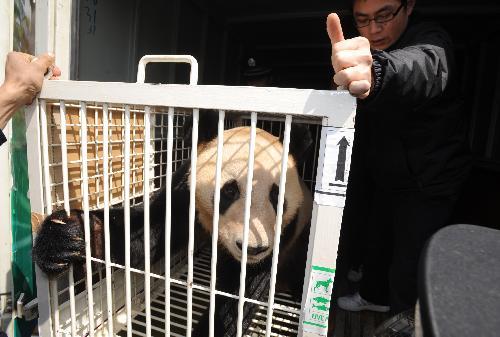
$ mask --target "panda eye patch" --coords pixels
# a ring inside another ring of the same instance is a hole
[[[273,184],[270,191],[269,195],[269,199],[275,211],[276,212],[277,212],[277,208],[279,193],[279,188],[277,184]],[[286,212],[287,206],[287,202],[285,197],[283,207],[283,212]]]
[[[236,180],[231,180],[226,182],[221,189],[220,198],[219,210],[220,214],[224,214],[234,201],[238,200],[240,197],[240,191]]]

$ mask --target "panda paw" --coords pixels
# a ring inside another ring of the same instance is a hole
[[[60,210],[53,213],[44,220],[36,236],[33,251],[33,258],[42,271],[51,276],[59,274],[63,272],[69,268],[70,264],[76,263],[81,264],[85,259],[85,245],[83,227],[83,222],[81,216],[81,212],[72,212],[69,217],[64,210]]]

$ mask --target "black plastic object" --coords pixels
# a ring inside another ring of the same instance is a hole
[[[375,330],[373,337],[415,337],[415,311],[411,309],[391,317],[380,324]]]
[[[434,336],[438,337],[455,336],[500,336],[500,231],[472,225],[453,225],[445,228],[436,233],[429,241],[423,252],[420,266],[419,279],[419,297],[423,331],[425,337]]]

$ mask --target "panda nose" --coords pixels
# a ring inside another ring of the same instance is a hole
[[[259,245],[257,246],[250,246],[250,244],[247,248],[247,253],[250,255],[257,255],[267,250],[268,248],[268,246]],[[237,240],[236,243],[237,247],[241,250],[242,250],[242,242],[241,240]]]

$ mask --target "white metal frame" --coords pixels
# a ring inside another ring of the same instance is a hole
[[[38,0],[36,4],[36,11],[35,30],[36,34],[35,49],[36,54],[51,52],[57,55],[56,62],[61,71],[61,79],[68,79],[70,72],[71,48],[71,18],[72,0]],[[40,197],[42,192],[41,163],[42,154],[40,153],[41,145],[38,138],[33,142],[29,141],[31,133],[35,136],[40,136],[40,123],[47,123],[45,118],[38,119],[40,115],[36,112],[39,108],[38,104],[34,104],[26,109],[26,114],[28,149],[28,168],[30,180],[30,200],[33,211],[43,214],[46,209],[43,201]],[[48,278],[35,266],[39,308],[38,329],[41,336],[48,336],[54,334],[53,326],[58,326],[59,316],[57,293],[57,285],[54,281],[49,284]],[[70,276],[67,281],[70,289],[70,297],[74,299],[74,280]],[[76,313],[72,311],[72,317],[74,322]],[[72,336],[76,333],[72,328]],[[37,150],[33,151],[34,146]],[[51,308],[53,313],[51,317]]]
[[[198,82],[198,62],[193,56],[189,55],[144,55],[140,60],[138,66],[137,83],[145,83],[145,68],[148,63],[186,63],[190,65],[190,84],[195,86]]]
[[[202,109],[246,111],[257,111],[263,113],[271,113],[288,114],[299,117],[305,117],[326,118],[322,125],[331,126],[344,126],[352,114],[355,101],[346,91],[329,91],[306,89],[251,87],[198,85],[196,89],[186,85],[168,84],[164,85],[136,84],[116,82],[60,81],[45,81],[39,98],[54,99],[58,96],[64,96],[56,99],[90,102],[104,102],[127,105],[141,105],[173,107],[191,109],[195,108]],[[343,113],[332,113],[332,109],[336,111],[350,111],[346,117]],[[330,104],[336,104],[332,108]]]
[[[324,126],[336,126],[341,127],[349,123],[355,110],[355,100],[346,92],[304,90],[296,89],[242,87],[137,84],[59,81],[46,81],[40,94],[39,107],[29,118],[29,129],[30,165],[47,168],[47,162],[41,166],[40,157],[46,158],[45,145],[47,141],[43,126],[45,122],[44,102],[53,101],[79,101],[81,107],[82,141],[85,141],[85,102],[97,102],[103,104],[125,104],[125,135],[124,178],[128,179],[130,169],[129,165],[130,123],[130,106],[146,106],[146,115],[151,108],[156,106],[168,108],[168,130],[173,130],[173,109],[184,108],[193,111],[193,143],[197,144],[198,109],[216,109],[220,111],[219,130],[224,122],[224,111],[230,110],[243,111],[251,111],[251,125],[250,154],[252,152],[255,136],[255,129],[258,113],[277,113],[286,116],[283,159],[287,157],[290,124],[294,117],[321,119]],[[314,204],[305,281],[303,305],[305,303],[310,280],[311,265],[324,265],[335,269],[336,255],[336,245],[331,243],[338,242],[342,212],[341,207]],[[165,281],[166,290],[172,282],[187,285],[188,296],[187,335],[190,335],[192,320],[192,293],[193,289],[211,292],[211,305],[210,312],[213,313],[213,296],[217,294],[239,299],[238,336],[241,336],[242,307],[245,302],[260,304],[268,308],[268,316],[275,309],[283,310],[283,306],[273,303],[277,259],[273,259],[272,280],[268,304],[244,298],[245,258],[243,253],[239,297],[214,290],[214,274],[209,287],[193,284],[194,189],[191,190],[190,216],[189,220],[190,232],[188,274],[187,282],[174,279],[153,273],[148,270],[141,272],[130,268],[130,256],[126,257],[125,275],[132,271]],[[106,265],[106,269],[117,265],[110,263],[108,251],[104,262],[90,256],[90,247],[87,245],[87,285],[91,285],[91,268],[90,261],[100,262]],[[248,242],[248,221],[250,198],[246,200],[245,231],[243,246],[244,253]],[[48,172],[44,172],[45,185],[39,172],[30,180],[37,186],[47,186]],[[129,236],[128,206],[128,189],[125,187],[125,229]],[[282,211],[285,178],[281,177],[278,216]],[[127,302],[127,336],[131,334],[131,307]],[[196,147],[191,148],[191,167],[196,168]],[[131,298],[130,277],[126,277],[127,290],[126,297],[128,303]],[[50,194],[45,194],[46,206],[38,211],[50,211]],[[146,336],[150,336],[151,328],[150,319],[146,318]],[[266,336],[270,335],[272,321],[268,318],[266,326]],[[169,322],[169,304],[166,303],[165,323]],[[325,151],[325,138],[323,134],[320,161]],[[320,336],[300,330],[299,334],[305,336]],[[88,292],[88,301],[92,302],[93,285]],[[195,186],[195,172],[191,172],[191,186]],[[252,177],[249,173],[247,190],[251,189]],[[150,133],[146,131],[145,144],[150,143]],[[169,152],[168,165],[171,171],[172,152]],[[276,253],[280,242],[277,235],[274,248]],[[86,234],[88,231],[88,211],[85,215]],[[218,146],[218,159],[222,151],[222,139]],[[168,147],[172,148],[171,132],[169,132]],[[170,269],[168,257],[165,262],[165,271]],[[41,139],[39,133],[38,120],[42,122]],[[220,167],[218,167],[217,177],[220,185]],[[147,196],[149,184],[145,183],[144,188]],[[149,160],[145,159],[144,166],[147,171]],[[249,156],[250,169],[253,161],[253,156]],[[318,177],[321,177],[321,164],[318,168]],[[218,205],[215,197],[215,209],[217,214]],[[170,214],[170,205],[167,204],[167,214]],[[166,231],[166,239],[169,239],[170,231]],[[277,221],[277,231],[282,225]],[[282,162],[282,169],[286,167],[286,162]],[[167,176],[167,188],[171,184]],[[110,323],[107,331],[113,331]],[[145,152],[145,158],[149,157],[149,153]],[[146,311],[149,302],[146,298]],[[213,321],[210,328],[213,334]],[[82,146],[82,157],[85,152]],[[214,236],[212,243],[217,242]],[[108,289],[106,296],[110,296]],[[42,144],[38,143],[42,138]]]

